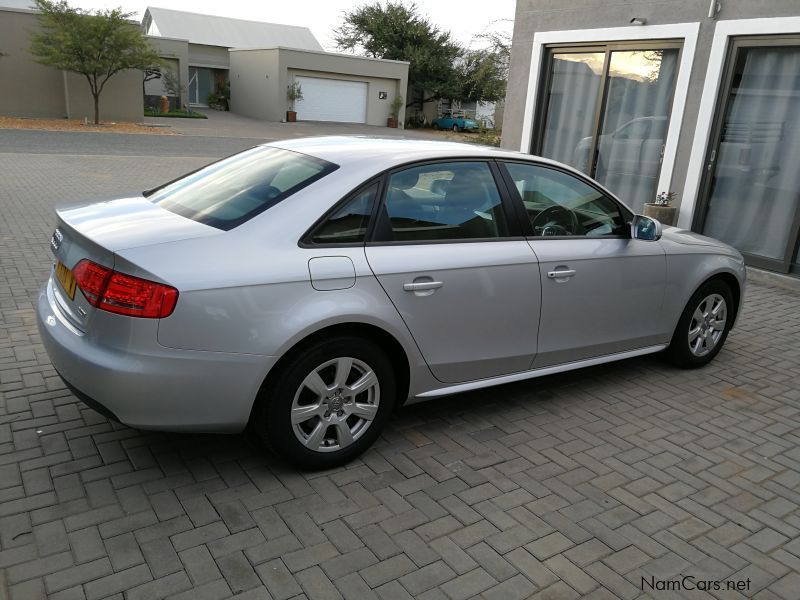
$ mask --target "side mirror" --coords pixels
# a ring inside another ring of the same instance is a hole
[[[660,239],[662,234],[662,228],[661,224],[658,220],[642,215],[635,215],[631,223],[631,238],[646,241],[656,241]]]

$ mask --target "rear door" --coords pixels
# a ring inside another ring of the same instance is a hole
[[[372,241],[367,243],[366,254],[371,268],[408,327],[435,377],[444,382],[462,382],[522,371],[529,368],[536,351],[540,304],[539,268],[534,253],[520,233],[518,222],[498,189],[496,165],[483,161],[460,160],[422,164],[401,169],[388,175]]]
[[[538,258],[541,271],[542,304],[537,357],[533,367],[538,368],[627,351],[658,344],[664,341],[660,318],[665,287],[666,265],[665,253],[660,243],[631,239],[629,233],[630,212],[589,183],[566,171],[532,163],[504,163],[512,192],[516,192],[524,210],[530,245]]]

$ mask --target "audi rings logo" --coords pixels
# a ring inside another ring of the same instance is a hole
[[[51,238],[50,244],[53,250],[56,251],[59,249],[63,241],[63,235],[59,228],[56,228]]]

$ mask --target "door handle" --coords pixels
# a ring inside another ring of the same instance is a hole
[[[443,282],[439,281],[423,281],[425,282],[420,282],[404,283],[403,286],[404,291],[410,291],[408,292],[431,290],[437,289],[443,287]]]
[[[559,270],[549,271],[547,274],[548,278],[555,279],[570,278],[576,274],[576,270],[572,269],[567,270]]]

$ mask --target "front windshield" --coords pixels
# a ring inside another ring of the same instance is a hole
[[[151,202],[182,216],[224,230],[230,230],[333,171],[338,166],[321,159],[274,147],[259,146],[211,164],[154,190],[145,193]]]

